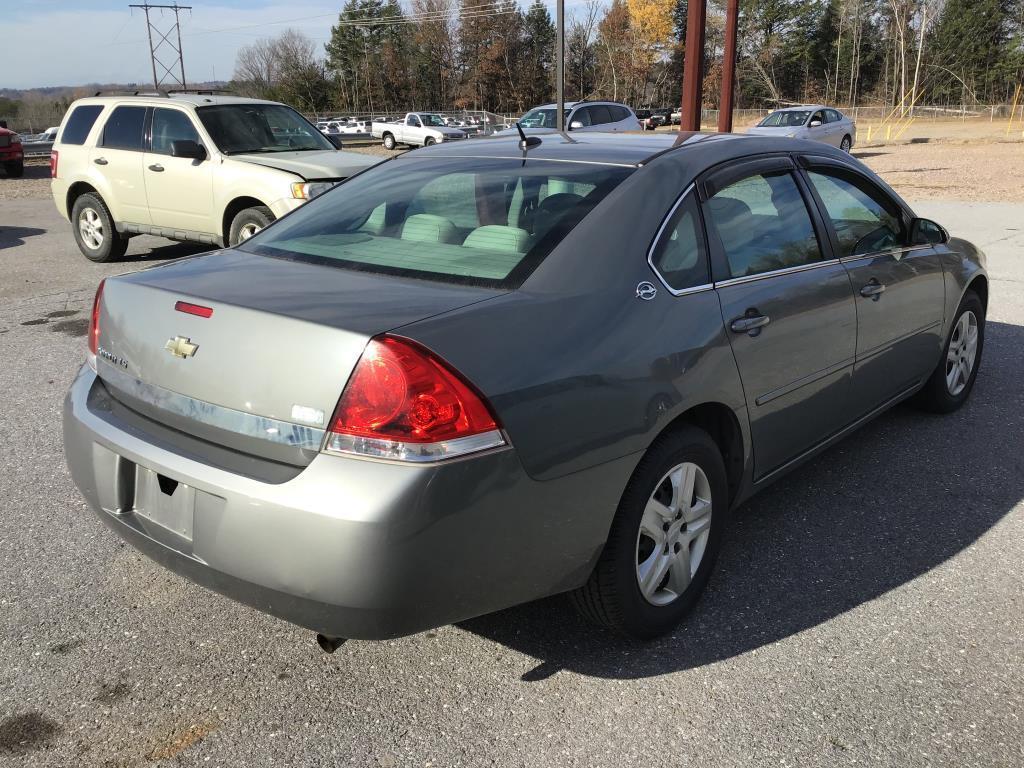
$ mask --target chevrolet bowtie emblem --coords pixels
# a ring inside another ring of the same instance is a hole
[[[185,358],[194,356],[198,348],[197,344],[191,343],[190,338],[177,336],[168,341],[164,348],[176,357]]]

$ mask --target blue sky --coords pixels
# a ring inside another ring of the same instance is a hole
[[[18,0],[5,6],[2,12],[3,43],[0,47],[0,88],[24,88],[109,82],[146,84],[152,82],[145,22],[142,10],[128,10],[129,0]],[[237,48],[291,27],[300,30],[319,42],[325,42],[344,0],[212,0],[178,0],[183,4],[191,4],[194,10],[181,13],[187,79],[194,80],[231,79]],[[567,13],[582,0],[566,0]],[[174,0],[150,0],[170,4]]]

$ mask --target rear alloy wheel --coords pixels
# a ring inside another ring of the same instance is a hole
[[[641,461],[623,494],[604,549],[588,583],[573,593],[573,601],[586,618],[635,638],[648,640],[671,630],[689,611],[705,587],[719,549],[729,507],[725,468],[720,452],[708,434],[688,425],[659,438]]]
[[[961,407],[972,391],[980,363],[984,344],[985,317],[984,308],[979,297],[972,291],[967,291],[958,309],[945,346],[943,355],[925,386],[915,398],[916,403],[927,410],[939,413],[949,413]]]
[[[128,239],[117,232],[112,218],[101,198],[91,193],[79,195],[72,207],[71,218],[75,240],[82,254],[91,261],[99,263],[115,261],[123,257],[127,249]]]
[[[385,133],[383,137],[383,145],[385,149],[390,150],[394,150],[396,147],[396,142],[393,135],[389,133]]]
[[[852,139],[848,136],[844,136],[840,146],[841,150],[847,153],[851,152],[852,144]]]
[[[229,246],[235,246],[251,237],[274,221],[274,216],[271,210],[264,206],[255,206],[243,210],[236,214],[232,221],[229,233]]]
[[[5,170],[8,177],[15,178],[19,178],[23,176],[24,170],[24,160],[18,160],[10,162],[4,164]]]

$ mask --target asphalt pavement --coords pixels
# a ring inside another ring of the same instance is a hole
[[[65,470],[60,433],[60,402],[85,353],[88,311],[97,279],[198,251],[142,236],[133,240],[128,262],[100,267],[84,261],[49,200],[0,202],[0,437],[0,765],[91,766],[335,766],[1018,766],[1024,764],[1024,455],[1024,205],[928,203],[917,208],[988,251],[992,285],[984,359],[972,400],[957,414],[937,418],[900,406],[745,505],[734,521],[709,590],[687,622],[671,636],[647,645],[628,642],[586,626],[560,597],[389,642],[349,642],[331,657],[318,650],[311,634],[190,584],[121,544],[85,507]]]

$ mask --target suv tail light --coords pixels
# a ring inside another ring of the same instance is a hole
[[[88,347],[89,351],[88,360],[91,368],[96,371],[96,356],[98,352],[100,328],[99,322],[102,305],[102,298],[105,281],[105,279],[100,281],[95,296],[92,311],[88,336]]]
[[[53,149],[50,154],[50,158],[49,162],[51,178],[57,178],[58,172],[58,166],[59,152]]]
[[[488,404],[472,385],[432,352],[407,339],[384,335],[370,341],[346,385],[331,421],[326,446],[327,451],[415,462],[435,461],[504,445],[505,441],[499,425]]]

